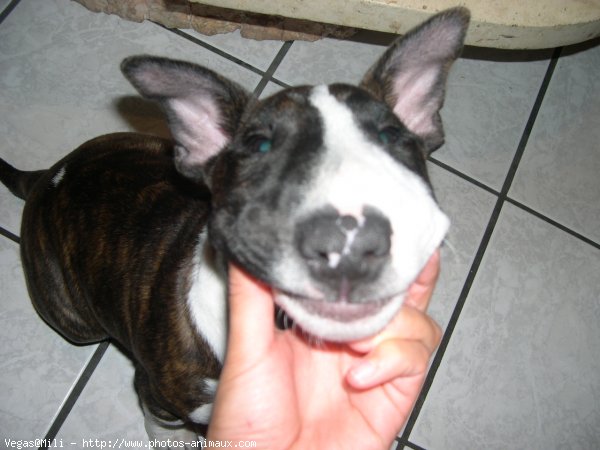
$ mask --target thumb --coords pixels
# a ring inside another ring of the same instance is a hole
[[[247,358],[253,355],[261,356],[273,342],[275,332],[274,317],[274,302],[270,288],[252,277],[237,266],[230,264],[229,269],[229,334],[227,358]]]
[[[417,278],[410,287],[404,302],[404,305],[413,307],[424,313],[427,309],[440,273],[440,251],[438,248],[431,256],[421,271]]]

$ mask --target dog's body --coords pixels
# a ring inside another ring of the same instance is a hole
[[[425,169],[425,155],[442,144],[443,134],[439,117],[447,71],[461,49],[468,20],[467,11],[458,8],[437,16],[393,45],[365,77],[360,87],[342,85],[290,88],[259,103],[238,86],[212,72],[191,64],[150,57],[126,59],[122,70],[144,96],[159,100],[166,110],[175,141],[131,133],[107,135],[84,144],[47,171],[21,172],[1,162],[0,178],[17,195],[26,199],[21,234],[22,260],[32,301],[43,318],[72,342],[89,343],[112,338],[131,354],[136,366],[136,387],[146,414],[146,427],[152,438],[181,437],[176,427],[191,423],[207,424],[226,348],[226,263],[235,263],[273,288],[276,301],[300,329],[323,340],[346,341],[371,335],[382,329],[400,308],[407,288],[445,235],[449,223],[434,201]]]

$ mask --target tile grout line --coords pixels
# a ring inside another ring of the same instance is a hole
[[[100,343],[94,352],[72,389],[67,396],[58,413],[52,423],[38,450],[45,450],[52,446],[53,442],[76,402],[80,396],[111,342],[107,340]]]
[[[506,202],[511,204],[520,209],[532,215],[554,227],[587,244],[597,249],[600,249],[600,243],[593,240],[549,217],[522,203],[512,198],[506,197]]]
[[[4,9],[0,14],[0,25],[7,18],[14,9],[20,2],[20,0],[12,0]]]
[[[563,48],[559,47],[554,50],[548,67],[524,130],[518,145],[517,150],[510,166],[499,196],[503,201],[507,199],[509,191],[524,153],[537,117],[556,66]]]
[[[444,356],[457,323],[486,251],[499,218],[503,205],[507,200],[507,195],[514,178],[528,141],[562,50],[562,46],[555,49],[540,87],[511,164],[491,215],[487,226],[462,289],[439,347],[434,357],[420,393],[402,434],[396,450],[402,450],[406,444],[414,427]]]
[[[274,74],[279,67],[292,45],[294,41],[285,41],[274,58],[267,70],[256,87],[254,91],[254,95],[258,98],[262,93],[264,89],[267,85],[269,81],[276,81],[273,77]],[[282,83],[281,81],[276,84]]]
[[[451,166],[433,157],[429,156],[427,159],[427,161],[447,171],[472,184],[494,195],[498,196],[500,193],[495,189],[487,185]]]
[[[427,450],[422,447],[409,441],[404,441],[403,445],[413,450]],[[403,442],[401,441],[400,441],[399,445]]]
[[[591,246],[600,250],[600,242],[597,242],[576,231],[568,226],[563,224],[511,197],[510,198],[507,193],[505,201],[549,224]],[[499,191],[449,165],[434,158],[428,157],[427,161],[445,170],[475,186],[483,190],[496,196],[502,195]]]
[[[218,55],[252,72],[261,76],[261,77],[265,75],[264,71],[232,55],[212,45],[186,33],[186,32],[176,28],[169,28],[156,22],[152,22],[156,25],[191,42],[204,48],[209,51]]]
[[[271,81],[279,86],[283,88],[289,88],[292,86],[274,77],[271,77],[270,80]]]
[[[271,70],[271,66],[265,71],[254,66],[202,40],[190,35],[184,31],[176,28],[169,28],[153,21],[154,24],[171,32],[193,43],[202,47],[211,52],[252,72],[261,76],[262,78],[259,84],[263,90],[265,86],[261,86],[263,79],[267,78],[266,82],[271,81],[283,87],[290,87],[286,83],[273,77],[273,74],[279,65],[281,61],[289,49],[293,42],[294,41],[285,41],[273,61],[274,63],[279,57],[280,59],[272,72]],[[285,50],[280,58],[280,53],[285,49]],[[254,90],[258,90],[258,87]]]
[[[16,244],[20,244],[20,238],[19,236],[0,226],[0,236],[2,236],[16,243]]]

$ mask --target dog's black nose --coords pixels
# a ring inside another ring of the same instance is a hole
[[[321,281],[339,286],[341,278],[353,282],[373,281],[378,277],[385,263],[389,258],[392,232],[389,220],[377,211],[366,212],[358,219],[352,216],[341,216],[336,211],[328,209],[310,216],[297,225],[295,237],[297,249],[308,266],[312,276]]]

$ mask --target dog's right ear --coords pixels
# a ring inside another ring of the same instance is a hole
[[[384,54],[368,71],[361,82],[361,86],[377,98],[387,103],[408,129],[423,139],[427,153],[440,147],[444,141],[444,132],[439,112],[444,103],[445,87],[450,67],[458,57],[462,49],[471,14],[466,8],[457,7],[439,13],[395,41]]]
[[[158,101],[166,111],[169,126],[176,142],[175,164],[178,170],[187,177],[198,180],[202,177],[202,166],[206,161],[219,152],[229,143],[237,127],[244,109],[250,98],[250,94],[240,86],[208,69],[187,62],[142,55],[126,58],[121,65],[121,70],[134,87],[146,98]]]

